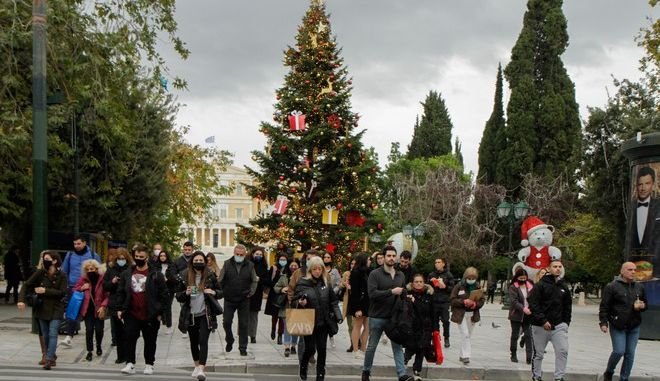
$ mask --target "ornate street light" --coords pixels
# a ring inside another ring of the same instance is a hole
[[[497,213],[498,217],[506,222],[509,227],[508,248],[507,257],[509,257],[511,261],[511,268],[513,264],[515,257],[512,245],[512,236],[514,223],[525,218],[529,212],[529,206],[526,202],[522,201],[513,204],[503,200],[497,207]],[[503,295],[502,299],[503,305],[503,309],[508,309],[509,306],[508,295],[503,289]],[[507,280],[510,280],[512,275],[511,271],[507,271]]]

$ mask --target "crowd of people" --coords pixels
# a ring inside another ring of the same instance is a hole
[[[57,252],[43,251],[37,269],[22,285],[17,305],[22,311],[29,304],[38,323],[42,357],[38,363],[48,370],[56,366],[58,333],[63,330],[67,336],[58,344],[69,348],[82,321],[85,327],[86,361],[102,355],[105,321],[110,320],[112,346],[116,348],[116,364],[122,364],[121,373],[130,375],[136,372],[136,347],[139,337],[144,341],[144,375],[154,374],[158,330],[163,325],[165,334],[172,334],[175,321],[171,315],[174,298],[181,306],[176,328],[190,341],[190,353],[194,367],[192,378],[205,381],[209,337],[218,327],[221,315],[227,352],[234,350],[233,320],[237,319],[238,350],[241,356],[247,356],[248,343],[255,343],[260,312],[265,298],[264,314],[270,316],[270,338],[281,345],[285,358],[296,354],[299,364],[299,380],[307,380],[309,366],[315,366],[316,381],[325,380],[327,345],[335,347],[334,338],[345,319],[351,344],[347,350],[363,362],[361,380],[370,380],[376,349],[381,344],[391,346],[398,381],[420,381],[423,359],[435,350],[433,337],[442,337],[441,346],[450,347],[450,322],[455,323],[460,341],[459,361],[468,366],[472,355],[471,338],[489,292],[475,267],[467,267],[460,278],[454,278],[443,258],[435,258],[433,271],[428,274],[419,273],[413,265],[411,253],[388,246],[373,254],[362,253],[352,257],[345,272],[340,272],[332,253],[314,249],[307,250],[299,260],[284,252],[277,252],[269,267],[265,248],[236,245],[230,258],[218,265],[213,254],[196,251],[192,242],[186,242],[176,260],[157,243],[151,250],[142,244],[110,250],[105,262],[77,235],[73,242],[74,249],[62,258]],[[568,357],[568,332],[572,309],[571,293],[563,279],[563,264],[555,260],[532,280],[523,268],[516,269],[509,289],[510,360],[518,363],[517,347],[525,348],[525,361],[531,366],[532,380],[541,380],[545,347],[551,342],[555,355],[554,381],[563,381]],[[628,380],[632,367],[642,313],[647,308],[644,290],[634,279],[635,264],[627,262],[622,265],[620,276],[606,287],[600,307],[600,328],[611,335],[613,348],[605,373],[605,379],[610,381],[618,361],[623,357],[620,380]],[[313,330],[305,336],[292,335],[287,328],[287,308],[314,309]],[[406,341],[387,337],[399,324],[395,312],[401,303],[408,303],[412,314],[411,335]],[[412,375],[408,374],[407,365],[413,358]]]

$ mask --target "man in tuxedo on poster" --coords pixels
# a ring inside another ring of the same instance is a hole
[[[660,273],[660,200],[653,197],[653,191],[655,187],[655,179],[656,175],[654,169],[650,167],[640,167],[637,173],[636,180],[636,196],[631,206],[631,227],[629,235],[630,247],[630,254],[631,258],[646,252],[651,258],[646,257],[653,262],[654,268],[654,276],[658,277]]]

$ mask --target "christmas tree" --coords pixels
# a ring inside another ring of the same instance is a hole
[[[261,169],[246,168],[255,180],[255,185],[246,187],[249,194],[257,199],[263,208],[256,218],[250,220],[250,226],[238,226],[237,241],[248,244],[269,244],[280,243],[305,249],[317,246],[345,257],[366,249],[370,240],[383,229],[382,218],[378,216],[380,173],[374,152],[364,148],[361,139],[364,131],[357,131],[359,115],[351,111],[350,101],[352,84],[333,35],[323,1],[313,0],[298,30],[295,47],[289,46],[285,53],[284,62],[290,69],[281,88],[277,90],[273,123],[262,122],[260,130],[267,138],[267,144],[264,151],[253,151],[253,159]]]

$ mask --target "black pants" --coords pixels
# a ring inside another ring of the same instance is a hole
[[[205,316],[198,316],[190,319],[194,323],[188,326],[188,332],[190,343],[191,354],[194,361],[198,361],[200,365],[206,365],[208,354],[208,343],[210,332],[208,324],[208,318]]]
[[[124,317],[126,332],[126,339],[125,358],[126,362],[135,364],[136,356],[136,349],[137,339],[142,335],[144,342],[144,349],[143,353],[145,361],[145,364],[154,365],[158,331],[161,323],[157,320],[148,321],[150,320],[138,320],[129,313],[125,313]]]
[[[312,334],[308,336],[304,336],[304,353],[300,362],[300,366],[303,368],[307,368],[310,359],[316,351],[318,353],[316,365],[316,376],[325,375],[325,367],[327,350],[328,328],[326,324],[321,326],[316,326]]]
[[[123,321],[118,319],[114,314],[111,318],[111,326],[113,338],[116,345],[117,359],[123,362],[126,360],[126,341],[125,325]]]
[[[20,280],[7,280],[7,283],[5,295],[5,302],[9,302],[10,294],[10,290],[14,289],[13,290],[13,295],[14,303],[17,303],[18,299],[19,286]]]
[[[522,321],[524,322],[510,321],[511,329],[512,330],[510,340],[510,351],[512,355],[517,353],[518,338],[522,332],[524,334],[526,357],[527,360],[531,360],[533,350],[532,337],[530,323],[528,318],[526,318]]]
[[[238,303],[230,302],[225,299],[224,304],[223,321],[223,325],[225,332],[227,342],[232,343],[234,342],[234,336],[232,332],[232,326],[234,314],[237,310],[238,314],[238,324],[239,346],[239,350],[243,351],[247,350],[248,339],[249,307],[249,299],[245,299]]]
[[[164,307],[164,312],[162,318],[162,322],[167,328],[171,328],[172,326],[172,306],[174,295],[173,293],[170,293],[166,304]]]
[[[413,350],[406,348],[404,354],[404,359],[411,359],[414,355],[415,357],[413,364],[413,371],[421,372],[423,363],[425,350],[423,349],[417,349]]]
[[[277,327],[277,335],[282,336],[284,332],[284,322],[283,318],[282,318],[277,315],[273,315],[271,319],[271,332],[275,332]]]
[[[442,322],[443,336],[447,340],[450,336],[450,324],[449,303],[444,303],[435,305],[436,309],[436,313],[438,316],[438,320]]]
[[[89,353],[93,350],[93,339],[95,335],[97,347],[101,347],[104,334],[104,320],[95,317],[93,311],[88,311],[84,319],[85,324],[86,336],[86,348]]]

